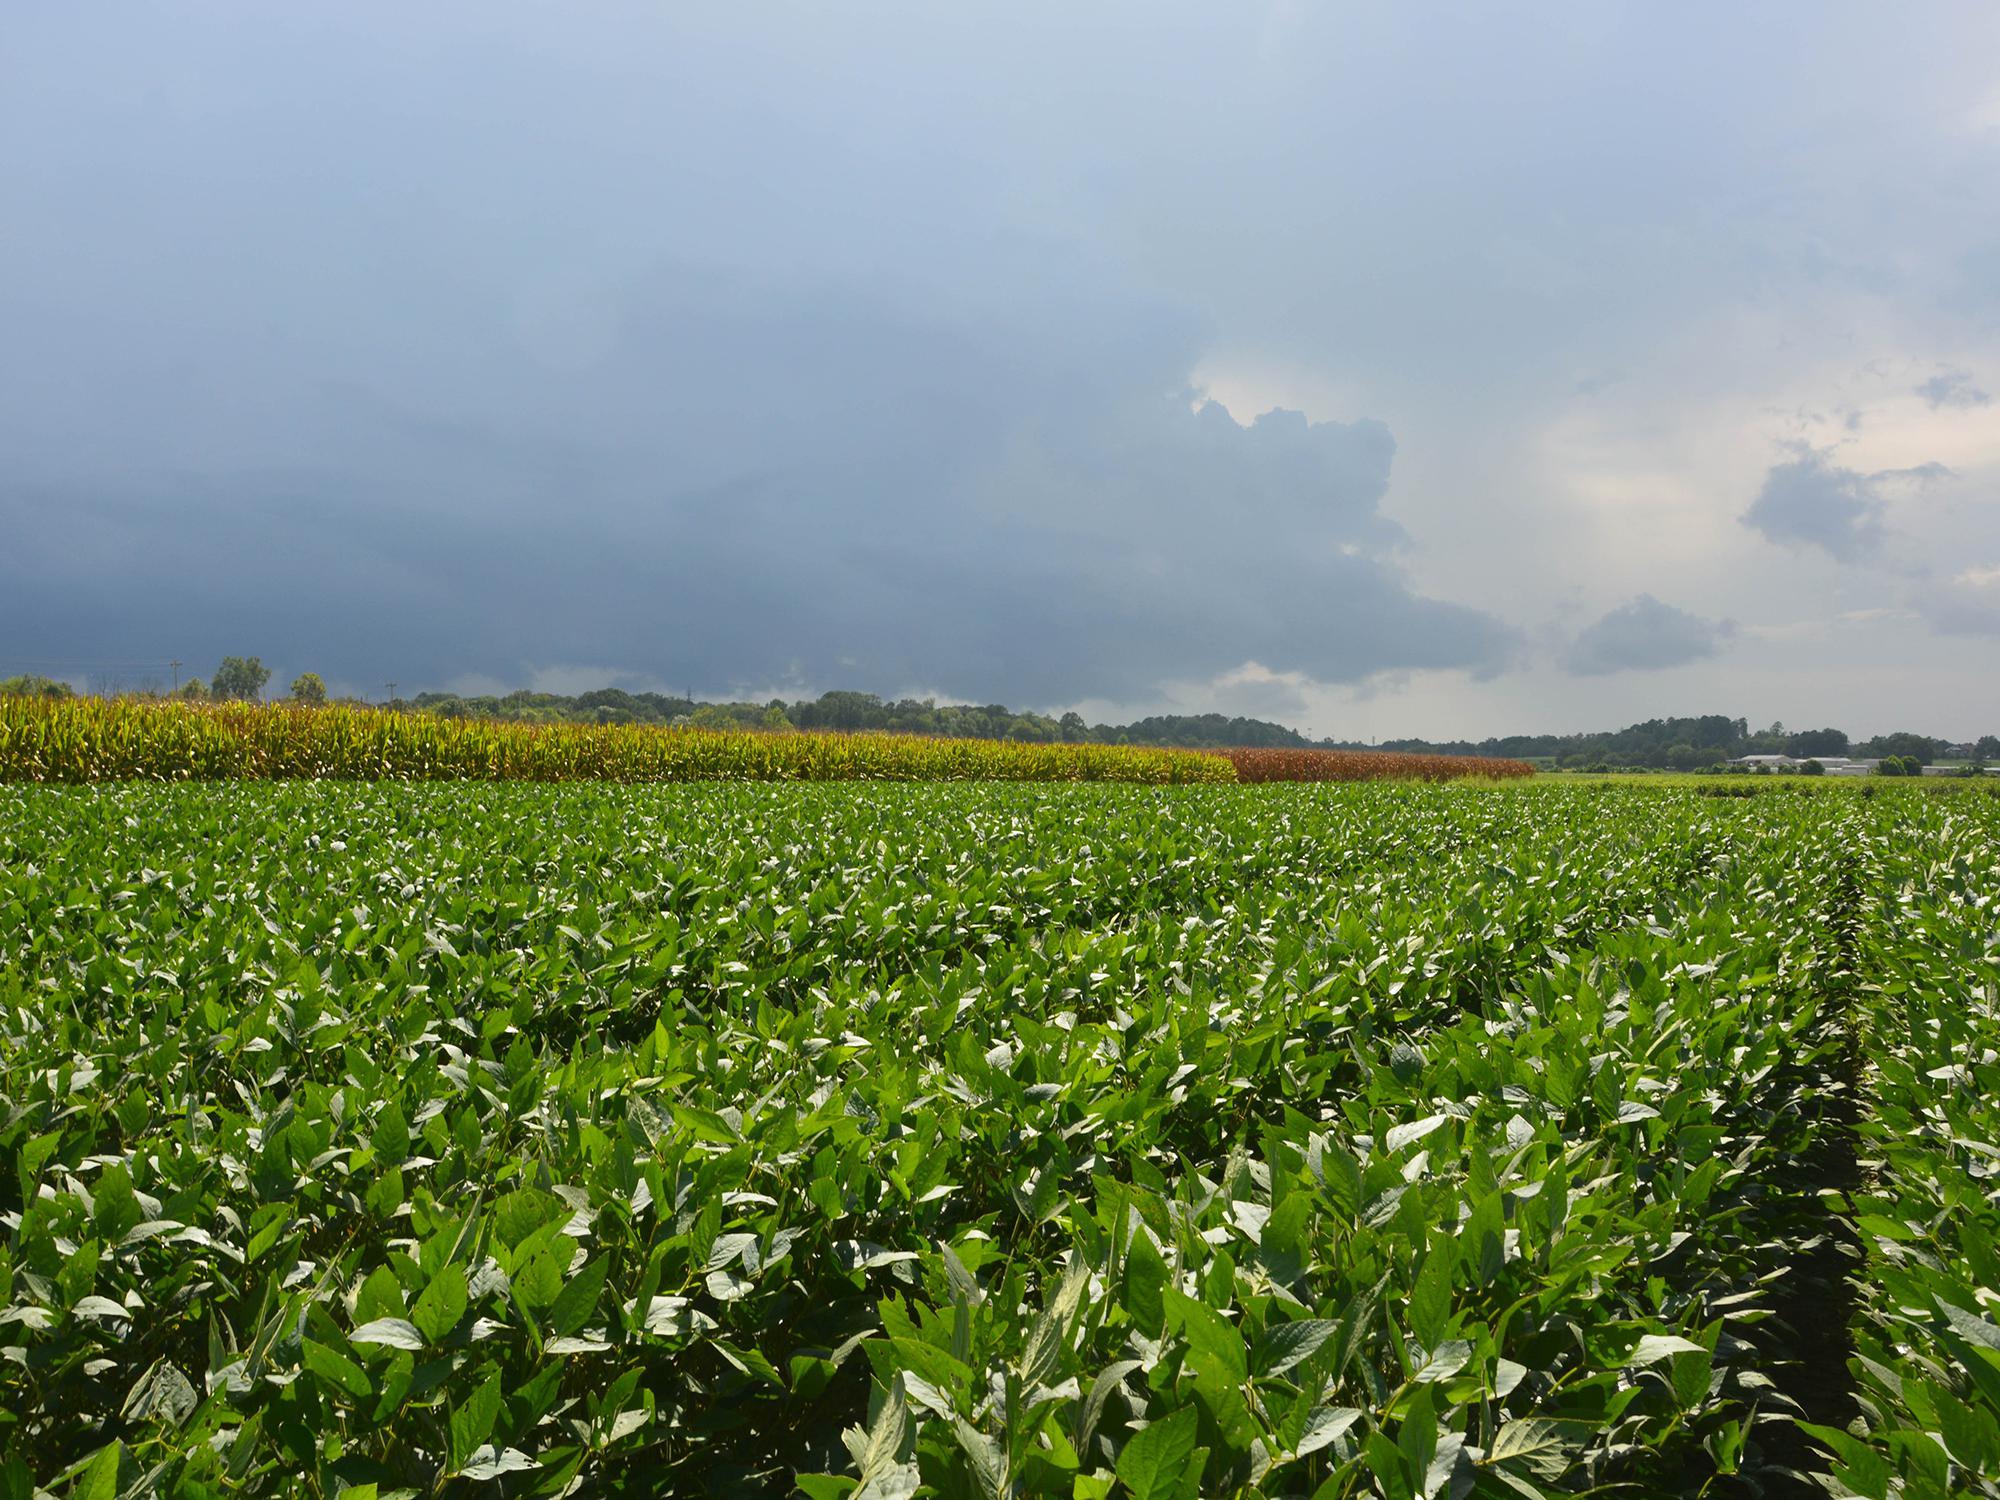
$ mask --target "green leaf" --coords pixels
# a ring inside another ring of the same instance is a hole
[[[716,1338],[712,1346],[726,1361],[740,1372],[758,1379],[779,1390],[785,1387],[783,1376],[763,1353],[755,1348],[741,1348]]]
[[[1419,1389],[1415,1399],[1400,1425],[1397,1446],[1407,1462],[1410,1474],[1420,1480],[1427,1474],[1438,1447],[1439,1434],[1431,1390],[1427,1386]]]
[[[392,1097],[377,1113],[369,1144],[385,1165],[397,1165],[409,1158],[411,1138],[407,1119],[398,1101]]]
[[[1378,1487],[1387,1500],[1415,1500],[1415,1478],[1410,1471],[1408,1460],[1400,1447],[1379,1430],[1371,1430],[1368,1434],[1364,1446],[1368,1472],[1375,1478]]]
[[[432,1343],[439,1342],[457,1326],[468,1306],[467,1283],[462,1270],[455,1264],[445,1264],[431,1279],[411,1310],[409,1320]]]
[[[986,1500],[1009,1500],[1011,1490],[1006,1452],[998,1440],[979,1431],[961,1417],[953,1414],[950,1425],[953,1438],[966,1456],[974,1478]]]
[[[1835,1476],[1846,1490],[1867,1500],[1887,1500],[1892,1473],[1886,1459],[1871,1448],[1867,1442],[1841,1430],[1802,1421],[1797,1424],[1799,1429],[1818,1439],[1838,1456],[1839,1462],[1834,1467]]]
[[[1413,1287],[1407,1306],[1407,1315],[1411,1331],[1425,1348],[1434,1348],[1443,1338],[1450,1312],[1454,1255],[1448,1246],[1440,1246],[1427,1255]]]
[[[199,1406],[199,1396],[192,1385],[180,1370],[163,1357],[155,1362],[130,1389],[123,1405],[122,1414],[129,1421],[138,1422],[157,1419],[174,1426],[182,1422]]]
[[[1386,1276],[1370,1288],[1357,1294],[1339,1319],[1340,1331],[1331,1368],[1325,1372],[1335,1384],[1341,1379],[1374,1321],[1383,1289],[1387,1281]]]
[[[308,1338],[302,1342],[302,1363],[329,1389],[341,1392],[358,1399],[365,1399],[373,1395],[373,1386],[364,1370],[345,1355]]]
[[[496,1479],[510,1473],[526,1473],[535,1471],[538,1465],[532,1457],[514,1448],[498,1449],[493,1444],[485,1444],[473,1452],[460,1472],[463,1477],[477,1481]]]
[[[1301,1437],[1292,1450],[1294,1457],[1303,1457],[1330,1445],[1353,1427],[1365,1414],[1358,1409],[1347,1407],[1321,1407],[1312,1411],[1305,1424]]]
[[[1120,1388],[1127,1376],[1144,1366],[1140,1360],[1122,1360],[1114,1363],[1101,1371],[1092,1383],[1086,1402],[1080,1414],[1075,1435],[1075,1445],[1079,1452],[1089,1451],[1096,1435],[1104,1408],[1112,1392]]]
[[[351,1343],[369,1345],[381,1345],[404,1350],[422,1350],[425,1346],[423,1335],[412,1323],[402,1318],[379,1318],[357,1328],[348,1336]]]
[[[384,1317],[401,1316],[405,1310],[402,1287],[394,1273],[385,1265],[378,1266],[363,1284],[357,1295],[354,1314],[358,1320],[365,1322]]]
[[[1988,1349],[2000,1351],[2000,1327],[1975,1314],[1939,1298],[1938,1305],[1955,1332],[1972,1344]]]
[[[1937,1404],[1941,1435],[1951,1456],[1967,1469],[1977,1473],[1990,1473],[2000,1466],[2000,1429],[1991,1413],[1974,1409],[1946,1393],[1941,1393]]]
[[[1511,1464],[1524,1468],[1536,1476],[1553,1482],[1561,1479],[1594,1429],[1588,1424],[1558,1419],[1524,1418],[1510,1421],[1501,1427],[1482,1462],[1487,1465]]]
[[[1419,1383],[1433,1383],[1446,1380],[1462,1371],[1470,1362],[1474,1352],[1473,1344],[1464,1340],[1449,1340],[1439,1345],[1410,1377],[1412,1381]]]
[[[516,1267],[510,1280],[514,1296],[524,1308],[532,1312],[548,1307],[560,1297],[565,1285],[564,1274],[573,1256],[572,1242],[566,1237],[557,1236],[553,1241],[531,1254],[525,1264]]]
[[[1184,1406],[1162,1419],[1153,1422],[1126,1441],[1117,1456],[1115,1466],[1118,1476],[1131,1492],[1134,1500],[1168,1500],[1179,1490],[1185,1466],[1194,1449],[1198,1433],[1198,1415],[1192,1406]]]
[[[910,1421],[903,1383],[893,1379],[870,1427],[864,1433],[852,1428],[842,1435],[855,1459],[861,1482],[853,1500],[908,1500],[919,1485],[918,1467],[902,1456],[909,1437]]]
[[[1054,1294],[1029,1330],[1020,1363],[1020,1372],[1024,1386],[1029,1389],[1053,1382],[1059,1372],[1068,1349],[1069,1334],[1088,1282],[1088,1271],[1080,1259],[1071,1260]]]
[[[1328,1195],[1340,1215],[1350,1223],[1358,1218],[1363,1200],[1364,1180],[1359,1162],[1353,1155],[1337,1145],[1328,1145],[1319,1157],[1320,1169]]]
[[[71,1500],[117,1500],[120,1494],[119,1475],[120,1466],[125,1451],[121,1442],[114,1440],[111,1444],[100,1450],[83,1471],[71,1491]]]
[[[1270,1328],[1258,1339],[1251,1357],[1251,1368],[1256,1374],[1270,1376],[1282,1375],[1314,1356],[1339,1330],[1339,1324],[1334,1320],[1312,1319],[1279,1324]]]
[[[1165,1289],[1164,1300],[1171,1321],[1182,1330],[1195,1357],[1210,1366],[1228,1382],[1238,1385],[1249,1378],[1248,1358],[1239,1330],[1213,1309],[1170,1286]]]
[[[1674,1355],[1708,1352],[1701,1346],[1677,1335],[1648,1334],[1641,1337],[1625,1361],[1627,1367],[1649,1364]]]
[[[1387,1131],[1384,1144],[1385,1151],[1392,1155],[1399,1152],[1409,1145],[1421,1140],[1446,1123],[1451,1117],[1446,1114],[1435,1114],[1415,1122],[1394,1126]]]
[[[492,1433],[501,1405],[500,1375],[498,1369],[489,1367],[485,1377],[451,1413],[449,1424],[452,1472],[461,1471]]]
[[[492,1213],[495,1231],[504,1245],[512,1250],[548,1224],[569,1218],[571,1211],[562,1198],[535,1188],[524,1188],[503,1195],[493,1204]]]
[[[1135,1228],[1127,1251],[1123,1274],[1123,1302],[1135,1325],[1150,1338],[1160,1338],[1164,1325],[1164,1310],[1162,1292],[1168,1283],[1170,1274],[1167,1263],[1153,1243],[1150,1233],[1142,1228]]]
[[[549,1327],[559,1336],[568,1336],[585,1326],[595,1312],[609,1263],[607,1257],[599,1256],[585,1264],[582,1270],[565,1284],[552,1305],[549,1316]]]
[[[689,1132],[695,1140],[734,1145],[742,1139],[740,1132],[717,1112],[691,1105],[675,1104],[672,1108],[673,1115],[681,1128]]]

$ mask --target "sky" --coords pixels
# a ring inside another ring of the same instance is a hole
[[[354,694],[621,687],[760,699],[847,688],[1121,718],[1157,711],[1250,713],[1342,739],[1572,731],[1700,712],[1969,738],[2000,727],[2000,11],[1985,4],[1362,6],[1323,4],[698,5],[245,0],[160,7],[28,6],[0,36],[0,669],[107,681],[248,654]]]

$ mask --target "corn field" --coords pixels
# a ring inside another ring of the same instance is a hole
[[[205,705],[134,700],[0,699],[0,782],[54,783],[326,779],[369,781],[697,782],[720,781],[1006,781],[1174,784],[1229,782],[1236,779],[1227,759],[1192,752],[1120,746],[996,742],[869,734],[761,734],[636,726],[545,725],[456,720],[367,708],[237,704]]]
[[[1535,768],[1523,761],[1478,757],[1402,754],[1389,752],[1262,748],[1222,751],[1235,768],[1237,779],[1243,782],[1297,781],[1302,782],[1346,782],[1387,780],[1447,781],[1468,778],[1510,779],[1532,777]]]

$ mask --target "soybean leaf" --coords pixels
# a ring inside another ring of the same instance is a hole
[[[1167,1500],[1178,1492],[1187,1462],[1194,1449],[1198,1432],[1198,1419],[1194,1407],[1182,1407],[1163,1418],[1153,1422],[1127,1440],[1116,1457],[1115,1472],[1131,1493],[1134,1500]]]

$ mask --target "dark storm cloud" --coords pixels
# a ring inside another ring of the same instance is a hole
[[[1162,293],[1057,213],[1049,236],[1016,222],[1017,188],[977,120],[862,85],[895,70],[866,39],[799,26],[679,29],[659,19],[572,25],[487,6],[304,14],[229,7],[184,26],[117,31],[88,70],[56,66],[76,39],[46,21],[43,59],[0,94],[0,133],[61,128],[61,158],[0,152],[0,186],[23,211],[0,251],[0,311],[13,357],[0,364],[0,640],[25,655],[212,658],[241,651],[359,685],[525,678],[533,668],[574,664],[711,691],[763,685],[913,687],[1034,704],[1148,694],[1246,663],[1332,682],[1427,666],[1498,671],[1514,635],[1491,615],[1421,595],[1400,562],[1406,539],[1380,515],[1396,444],[1378,421],[1319,422],[1277,411],[1243,424],[1190,391],[1211,332],[1198,303]]]
[[[485,350],[479,387],[455,392],[443,414],[350,381],[301,384],[277,404],[293,465],[130,465],[86,489],[47,481],[0,496],[0,523],[11,535],[0,627],[22,643],[136,643],[196,660],[243,649],[354,681],[440,682],[467,672],[518,677],[524,663],[590,662],[675,683],[925,686],[1032,703],[1131,693],[1256,662],[1330,682],[1416,666],[1497,670],[1513,637],[1491,617],[1417,594],[1395,563],[1401,534],[1379,514],[1395,450],[1379,422],[1317,423],[1276,411],[1245,425],[1185,392],[1191,337],[1183,317],[1091,284],[1053,257],[1017,248],[1000,268],[1017,299],[1008,319],[972,316],[921,293],[824,280],[808,288],[665,266],[625,293],[583,367],[554,367],[502,328],[469,332]],[[161,385],[151,401],[197,424],[214,390],[192,396]]]
[[[1731,622],[1709,620],[1665,603],[1649,594],[1641,594],[1629,603],[1611,610],[1577,635],[1565,660],[1570,673],[1586,676],[1603,675],[1626,670],[1659,670],[1713,657],[1735,631]]]

